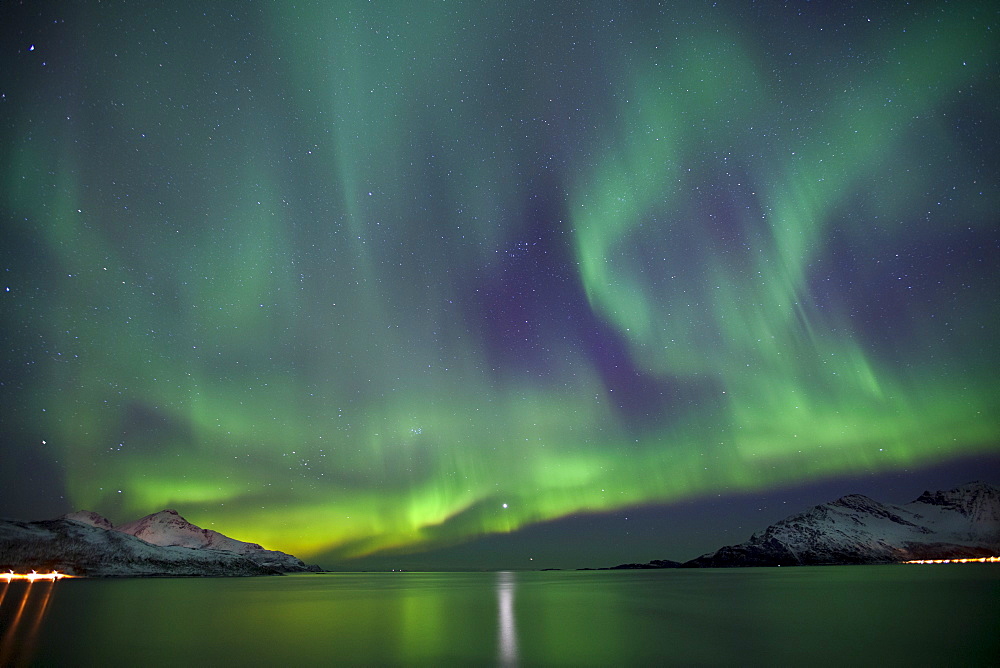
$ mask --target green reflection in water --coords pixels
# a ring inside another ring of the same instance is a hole
[[[39,631],[34,662],[39,665],[250,665],[646,665],[664,661],[680,665],[799,665],[988,665],[998,652],[996,600],[1000,600],[1000,568],[985,565],[929,567],[908,566],[693,570],[642,572],[356,573],[239,579],[77,580],[61,583]]]

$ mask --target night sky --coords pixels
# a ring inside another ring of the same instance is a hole
[[[794,511],[855,491],[893,502],[1000,473],[1000,294],[998,12],[993,3],[695,2],[94,2],[5,4],[0,46],[0,325],[0,515],[38,520],[85,507],[120,523],[169,507],[197,524],[334,567],[597,567],[656,558],[687,559],[732,542]]]

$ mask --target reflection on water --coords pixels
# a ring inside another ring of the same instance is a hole
[[[37,582],[28,580],[14,581],[7,580],[0,590],[0,629],[3,633],[0,637],[0,666],[27,665],[33,655],[42,623],[50,604],[56,584],[54,579]]]
[[[498,664],[505,666],[517,665],[518,660],[517,634],[514,610],[514,592],[516,584],[516,573],[509,571],[502,571],[497,573],[496,587],[498,608],[497,618],[498,638]]]
[[[134,667],[139,656],[144,666],[320,665],[451,666],[768,665],[842,666],[847,665],[995,665],[1000,652],[996,601],[1000,600],[1000,566],[983,564],[929,569],[902,566],[756,569],[683,569],[662,571],[306,574],[272,578],[76,579],[59,582],[14,582],[2,590],[1,665]]]

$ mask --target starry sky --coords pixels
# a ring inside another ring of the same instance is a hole
[[[698,556],[804,507],[854,491],[905,503],[923,490],[1000,477],[998,149],[998,11],[988,2],[845,3],[841,2],[373,1],[330,2],[8,3],[0,44],[0,327],[0,515],[38,519],[85,507],[120,523],[170,506],[194,523],[328,565],[487,567],[577,566]]]

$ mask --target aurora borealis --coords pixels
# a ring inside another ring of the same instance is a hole
[[[996,328],[998,309],[998,11],[986,2],[849,8],[840,3],[427,2],[89,3],[18,6],[4,31],[0,100],[3,210],[2,509],[21,509],[41,498],[125,520],[171,506],[195,523],[305,557],[334,561],[447,546],[567,518],[861,475],[913,471],[961,459],[996,465],[1000,433]]]

